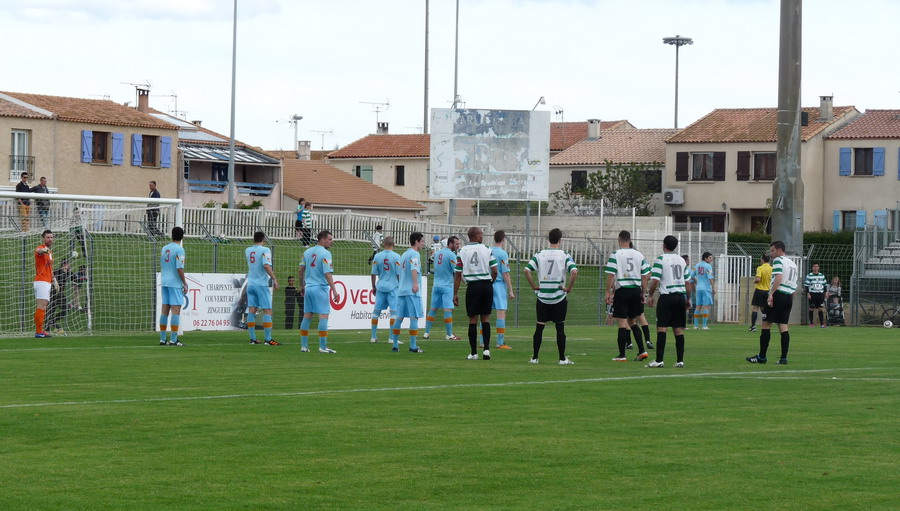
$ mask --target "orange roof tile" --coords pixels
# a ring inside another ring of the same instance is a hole
[[[426,134],[401,134],[397,135],[387,134],[369,135],[349,144],[342,148],[328,153],[328,158],[332,159],[345,158],[374,158],[397,157],[429,157],[430,151],[430,136]]]
[[[291,159],[297,159],[297,152],[293,150],[266,150],[266,153],[276,158],[284,160]],[[318,161],[319,160],[323,160],[330,151],[320,150],[312,150],[310,153],[310,160]]]
[[[64,121],[121,126],[144,127],[176,130],[178,127],[132,108],[107,100],[98,100],[40,95],[12,92],[0,92],[14,98],[29,104],[52,112],[57,119]]]
[[[588,137],[588,122],[551,122],[550,151],[554,152],[564,150],[576,143]],[[617,121],[601,121],[601,130],[620,129],[632,129],[635,127],[626,120],[619,120]]]
[[[31,118],[42,119],[51,119],[52,117],[33,109],[21,105],[0,97],[0,116],[7,117]]]
[[[304,161],[293,159],[287,159],[283,161],[284,193],[295,199],[302,197],[317,205],[326,205],[407,210],[425,210],[424,206],[352,175],[322,161]]]
[[[666,142],[671,143],[680,143],[717,142],[721,143],[744,142],[776,142],[777,108],[750,108],[748,109],[717,109],[685,128]],[[809,116],[808,126],[801,127],[801,140],[806,141],[817,135],[830,126],[857,111],[853,106],[833,107],[834,117],[829,120],[819,120],[819,107],[803,107],[802,111],[807,112]]]
[[[615,129],[611,130],[601,130],[601,139],[586,139],[551,157],[550,165],[594,165],[601,164],[607,160],[618,163],[664,163],[666,155],[666,140],[679,132],[674,129]]]
[[[867,110],[864,114],[826,137],[830,139],[900,139],[900,110]]]

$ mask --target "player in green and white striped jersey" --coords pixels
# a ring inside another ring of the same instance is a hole
[[[640,252],[629,247],[631,240],[630,233],[626,230],[619,232],[618,243],[620,248],[611,255],[605,269],[607,276],[607,285],[606,302],[613,305],[613,313],[619,324],[618,335],[619,354],[612,361],[623,362],[627,361],[625,350],[630,337],[629,328],[633,333],[638,344],[638,355],[636,360],[640,361],[649,357],[644,348],[641,330],[636,324],[636,318],[643,313],[644,298],[647,287],[647,282],[650,272],[650,267]]]
[[[553,321],[556,327],[560,366],[575,364],[565,355],[566,339],[564,324],[567,312],[567,295],[572,289],[577,278],[578,269],[571,256],[560,248],[562,233],[560,229],[556,228],[549,231],[548,238],[550,246],[534,255],[524,269],[526,279],[537,295],[536,308],[536,327],[533,337],[533,355],[530,362],[536,365],[542,341],[542,333],[547,321]],[[536,285],[532,274],[537,271],[538,282]],[[565,281],[568,274],[568,282]]]
[[[790,341],[788,326],[794,293],[796,292],[799,274],[797,266],[793,261],[785,256],[785,244],[781,241],[776,241],[770,244],[770,254],[772,258],[772,283],[768,294],[767,307],[763,309],[762,329],[760,337],[760,349],[759,354],[746,358],[747,362],[765,364],[767,360],[767,351],[770,340],[770,328],[773,323],[778,325],[781,336],[781,355],[778,364],[786,365]]]
[[[664,367],[664,355],[666,343],[666,331],[670,326],[675,334],[677,361],[675,367],[684,367],[684,331],[686,324],[686,313],[689,306],[689,301],[686,297],[691,285],[691,270],[682,257],[674,252],[678,245],[678,238],[669,235],[664,238],[663,243],[664,254],[657,257],[651,272],[648,305],[653,307],[653,296],[658,286],[660,292],[660,296],[657,309],[657,334],[656,359],[645,367],[658,368]]]
[[[821,329],[826,326],[824,310],[826,297],[825,293],[826,281],[825,275],[819,272],[819,264],[815,262],[812,266],[812,272],[806,275],[804,282],[804,286],[807,292],[807,298],[809,302],[808,319],[809,326],[813,328],[813,311],[817,310]]]
[[[477,349],[478,333],[477,322],[480,317],[483,336],[483,360],[490,360],[490,325],[489,320],[492,309],[493,297],[493,282],[498,275],[497,262],[489,248],[482,244],[483,236],[483,230],[477,227],[472,227],[467,230],[468,243],[460,249],[457,256],[456,271],[454,281],[453,304],[459,306],[458,292],[461,281],[465,280],[467,284],[466,295],[466,313],[469,319],[469,325],[468,332],[470,348],[470,354],[466,359],[473,360],[478,360]]]

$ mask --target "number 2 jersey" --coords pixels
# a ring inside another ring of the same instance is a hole
[[[539,290],[537,292],[537,297],[542,303],[553,304],[561,302],[567,295],[563,288],[567,273],[579,272],[572,257],[561,249],[548,248],[534,255],[526,266],[524,271],[537,272]]]
[[[326,273],[333,273],[332,259],[332,253],[320,245],[315,245],[304,252],[303,258],[299,264],[305,268],[304,278],[306,286],[311,287],[316,286],[327,287],[328,283],[325,277]]]
[[[650,279],[659,281],[659,293],[662,295],[679,293],[686,294],[686,283],[691,279],[691,272],[689,267],[685,264],[684,260],[680,255],[673,253],[665,253],[657,257],[652,268]]]
[[[605,273],[616,275],[615,285],[615,289],[626,288],[641,288],[642,280],[642,276],[650,273],[650,267],[641,253],[634,249],[628,248],[622,248],[612,253],[605,269]]]

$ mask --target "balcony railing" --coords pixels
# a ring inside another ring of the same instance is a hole
[[[35,156],[14,155],[10,155],[10,181],[18,181],[22,172],[28,172],[30,175],[34,173]]]
[[[227,188],[227,181],[217,181],[197,180],[187,179],[190,191],[204,193],[218,193],[225,192]],[[275,186],[274,184],[262,183],[235,182],[237,193],[258,196],[269,196],[272,192]]]

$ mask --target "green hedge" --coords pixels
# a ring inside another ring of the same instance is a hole
[[[839,232],[823,231],[811,231],[804,233],[803,241],[804,245],[815,244],[824,244],[853,245],[854,239],[854,231],[843,231]],[[729,242],[738,243],[763,243],[767,244],[771,242],[771,236],[768,234],[762,234],[757,232],[743,233],[729,233]]]

